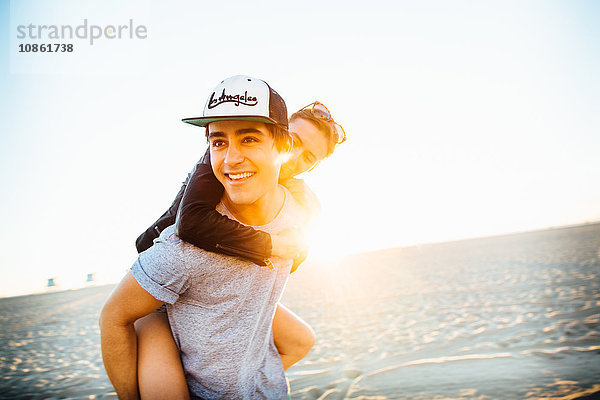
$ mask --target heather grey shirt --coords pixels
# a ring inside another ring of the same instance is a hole
[[[180,350],[190,394],[201,398],[254,399],[262,398],[275,399],[287,398],[287,385],[281,360],[273,341],[272,320],[276,305],[282,295],[293,261],[273,258],[274,270],[236,258],[206,251],[178,239],[172,226],[164,230],[151,248],[140,254],[131,269],[136,281],[156,299],[167,303],[167,311],[174,338]],[[284,205],[273,222],[256,228],[271,233],[275,233],[298,224],[303,212],[286,188]],[[216,207],[220,213],[234,219],[222,203]]]

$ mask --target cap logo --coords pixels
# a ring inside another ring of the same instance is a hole
[[[215,98],[216,92],[212,92],[208,105],[208,109],[213,109],[221,104],[229,102],[234,103],[235,106],[239,106],[240,104],[248,106],[253,106],[257,105],[258,101],[256,97],[249,96],[246,90],[243,95],[238,94],[234,95],[230,95],[225,93],[225,89],[224,88],[221,94],[218,98]]]

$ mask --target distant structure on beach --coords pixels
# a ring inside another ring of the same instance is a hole
[[[97,284],[96,280],[95,273],[88,273],[85,281],[85,285],[88,286],[93,286]]]
[[[56,276],[51,278],[48,278],[46,288],[46,290],[51,290],[58,289],[59,284],[58,284]]]
[[[44,288],[46,292],[49,292],[68,290],[80,289],[84,287],[96,286],[98,284],[95,272],[85,274],[85,279],[80,275],[79,279],[75,280],[66,278],[62,276],[58,276],[47,278],[47,282]]]

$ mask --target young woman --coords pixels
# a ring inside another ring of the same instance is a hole
[[[306,247],[299,239],[299,231],[290,231],[277,235],[270,235],[234,221],[218,213],[215,209],[223,194],[223,188],[214,175],[210,163],[210,155],[208,149],[182,187],[170,208],[135,241],[139,253],[149,248],[164,228],[175,223],[178,237],[205,250],[241,257],[259,265],[270,267],[269,257],[276,256],[295,259],[292,273],[306,257]],[[288,188],[294,197],[306,211],[308,220],[319,210],[318,200],[302,180],[293,177],[313,168],[322,160],[332,154],[338,144],[342,143],[346,138],[343,128],[333,120],[329,111],[322,103],[314,102],[293,114],[289,121],[289,130],[294,142],[290,157],[282,166],[280,174],[280,183]],[[138,380],[141,398],[185,398],[189,397],[178,350],[171,333],[165,313],[156,312],[135,322],[138,339]],[[308,324],[279,303],[273,319],[273,337],[285,370],[305,356],[314,344],[314,333]]]

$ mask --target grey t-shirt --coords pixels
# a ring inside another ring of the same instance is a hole
[[[236,258],[205,251],[179,239],[174,233],[174,227],[170,226],[163,231],[152,247],[140,254],[138,259],[131,268],[133,275],[140,285],[154,297],[167,303],[167,311],[173,335],[180,350],[184,369],[191,395],[203,398],[253,399],[258,398],[278,399],[287,397],[287,385],[281,360],[273,341],[272,320],[276,305],[282,295],[293,261],[273,257],[274,270]],[[277,217],[270,223],[257,228],[269,233],[275,233],[298,224],[303,212],[288,191],[284,188],[285,202]],[[216,207],[220,213],[235,219],[222,203]]]

